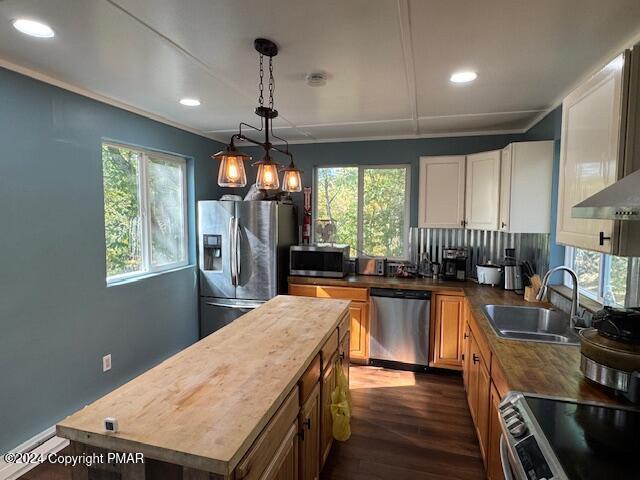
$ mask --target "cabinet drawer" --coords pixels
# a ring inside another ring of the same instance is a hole
[[[296,422],[299,410],[299,390],[297,385],[288,396],[276,413],[253,444],[243,459],[238,465],[236,469],[236,479],[243,479],[252,480],[261,478],[262,474],[271,462],[294,422]]]
[[[338,329],[336,329],[325,343],[321,350],[322,362],[322,367],[323,371],[327,369],[328,362],[336,353],[338,349],[339,339],[338,333]]]
[[[310,285],[301,285],[289,284],[288,289],[288,294],[298,296],[317,297],[316,293],[317,287]]]
[[[343,287],[322,286],[318,286],[316,296],[322,298],[344,299],[357,301],[368,302],[368,290],[365,288]]]
[[[345,299],[364,302],[368,302],[368,289],[366,288],[331,286],[325,286],[307,285],[289,284],[288,291],[290,295],[315,297],[320,298]]]
[[[300,392],[300,405],[304,404],[311,393],[319,382],[321,374],[321,355],[318,354],[301,378],[299,382]]]
[[[348,314],[344,316],[340,322],[338,328],[339,338],[341,341],[348,332],[349,332],[350,328],[350,317]]]

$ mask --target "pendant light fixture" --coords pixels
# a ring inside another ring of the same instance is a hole
[[[254,111],[262,120],[259,128],[243,122],[239,124],[239,130],[237,134],[232,135],[229,146],[212,157],[221,161],[219,169],[218,184],[224,187],[241,187],[246,185],[246,176],[244,168],[244,161],[251,160],[249,156],[238,151],[234,144],[234,140],[246,141],[263,148],[265,152],[264,158],[252,165],[258,166],[256,182],[257,188],[267,190],[276,190],[280,189],[279,174],[279,166],[271,157],[271,152],[275,151],[290,156],[290,166],[284,169],[283,190],[290,192],[301,192],[301,181],[300,172],[293,163],[293,157],[289,150],[287,141],[273,134],[272,127],[273,119],[278,116],[278,112],[274,108],[274,99],[275,83],[273,75],[273,57],[277,55],[278,49],[277,45],[269,39],[259,38],[254,41],[254,48],[259,54],[259,89],[258,106]],[[264,132],[264,143],[254,140],[244,135],[242,131],[243,126],[259,132]],[[268,103],[265,107],[264,90],[264,56],[268,57]],[[271,143],[271,136],[285,143],[286,149],[278,148]]]
[[[284,173],[283,178],[283,190],[291,193],[298,192],[302,191],[302,186],[301,175],[302,171],[294,166],[293,158],[290,154],[290,162],[289,166],[282,169]]]
[[[243,187],[247,184],[244,162],[251,159],[251,157],[237,150],[232,140],[230,145],[223,150],[215,154],[212,158],[221,160],[218,176],[218,185],[225,187]]]

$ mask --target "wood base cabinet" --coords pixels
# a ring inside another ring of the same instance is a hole
[[[364,302],[357,302],[353,301],[349,309],[350,313],[350,359],[356,362],[368,360],[369,328],[369,304]]]
[[[259,480],[297,480],[299,471],[298,442],[298,426],[296,421],[290,428],[284,440],[278,449],[273,459]]]
[[[493,383],[491,385],[489,412],[488,453],[486,465],[488,480],[504,480],[504,476],[502,468],[502,464],[500,454],[500,440],[502,432],[500,424],[499,409],[499,405],[501,400],[497,389]]]
[[[434,317],[433,353],[431,366],[442,368],[458,370],[462,370],[463,356],[464,351],[463,344],[464,322],[464,297],[460,296],[436,294],[433,298],[434,306],[432,310]]]
[[[320,463],[320,384],[318,383],[309,397],[305,402],[301,409],[299,417],[299,437],[300,467],[300,480],[315,480],[319,479]]]
[[[364,288],[325,286],[289,284],[288,291],[290,295],[352,300],[349,310],[350,320],[350,346],[349,351],[350,361],[354,363],[367,363],[369,356],[369,300],[368,289]]]
[[[320,440],[320,471],[324,465],[330,452],[333,442],[333,433],[332,431],[333,425],[331,413],[331,394],[336,386],[336,381],[335,370],[337,367],[338,354],[331,358],[324,369],[321,385],[321,411]]]
[[[504,480],[500,455],[500,443],[501,429],[498,409],[501,399],[496,383],[506,393],[508,386],[500,369],[495,363],[492,352],[487,346],[481,333],[475,334],[475,325],[469,305],[465,302],[464,310],[463,335],[463,379],[469,407],[476,432],[488,480]]]

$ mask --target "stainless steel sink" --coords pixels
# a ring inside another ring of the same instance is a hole
[[[570,328],[569,315],[559,310],[534,307],[503,305],[486,305],[484,309],[491,325],[498,336],[509,339],[573,345],[579,344],[579,336]]]

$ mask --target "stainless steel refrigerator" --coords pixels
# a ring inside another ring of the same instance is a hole
[[[199,201],[198,206],[198,236],[200,307],[200,334],[202,338],[219,329],[278,294],[287,292],[287,283],[289,247],[297,242],[297,215],[294,206],[271,201]]]

